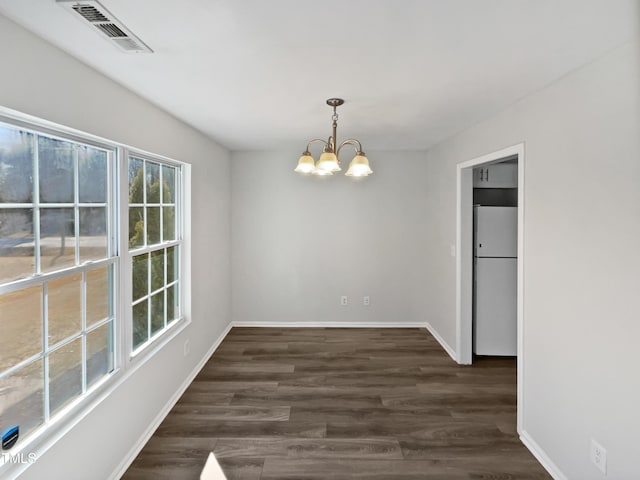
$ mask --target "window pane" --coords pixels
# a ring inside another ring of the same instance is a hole
[[[165,324],[164,315],[164,290],[163,290],[156,294],[151,297],[151,335],[164,328]]]
[[[44,402],[43,391],[43,360],[37,360],[7,377],[1,380],[2,390],[0,397],[0,431],[4,432],[8,428],[18,425],[20,426],[20,437],[25,438],[30,432],[43,423]]]
[[[178,298],[177,295],[177,285],[173,285],[167,289],[167,323],[168,323],[175,319],[179,317],[179,311],[177,303]]]
[[[178,168],[158,162],[143,160],[129,157],[129,207],[130,211],[129,226],[129,248],[148,247],[156,248],[164,242],[173,241],[179,239],[179,230],[177,218],[180,206],[175,198],[178,193]],[[134,349],[146,343],[152,335],[162,331],[169,321],[179,316],[178,299],[178,287],[167,289],[168,282],[178,282],[178,246],[169,248],[160,248],[144,256],[145,262],[138,256],[132,257],[133,281],[133,343]],[[150,295],[145,301],[141,301],[145,295]],[[141,189],[145,195],[139,195]],[[144,173],[139,172],[144,167]]]
[[[129,207],[129,249],[144,246],[145,237],[144,222],[144,207]]]
[[[0,126],[0,203],[31,203],[33,199],[33,138],[32,134],[10,127]]]
[[[7,282],[35,274],[34,240],[33,233],[33,209],[0,209],[0,283]]]
[[[163,207],[163,241],[175,240],[175,207]]]
[[[89,385],[113,371],[115,363],[114,316],[114,264],[98,267],[85,262],[105,259],[113,251],[108,234],[111,221],[109,199],[115,197],[115,187],[109,179],[110,163],[115,156],[115,147],[107,150],[68,140],[51,138],[48,134],[31,134],[14,127],[0,125],[0,285],[7,291],[22,284],[4,287],[8,283],[28,278],[30,287],[0,294],[0,374],[13,373],[0,379],[0,431],[15,425],[21,426],[21,438],[25,438],[37,427],[48,421],[48,410],[52,416],[71,401],[81,397],[85,379]],[[134,181],[142,161],[131,163],[130,192],[136,195]],[[141,207],[144,203],[146,178],[141,170],[138,185]],[[138,235],[143,245],[147,239],[144,221]],[[77,267],[81,263],[91,270],[83,272]],[[83,331],[84,318],[91,331]],[[52,273],[57,272],[54,279],[42,274]],[[136,219],[132,229],[135,235]]]
[[[79,161],[78,165],[79,169],[79,203],[107,203],[107,153],[101,150],[84,146],[80,146],[78,150]]]
[[[178,271],[177,273],[178,265],[178,251],[177,247],[168,247],[167,250],[167,279],[166,284],[170,284],[175,281],[178,277]]]
[[[80,264],[90,260],[99,260],[107,257],[107,229],[106,208],[102,207],[92,207],[88,208],[79,208],[79,222]]]
[[[147,245],[151,245],[155,244],[160,243],[160,207],[147,207]]]
[[[73,208],[51,208],[40,210],[41,258],[41,272],[48,272],[70,267],[75,265],[75,229],[74,212]]]
[[[150,253],[151,259],[151,292],[152,292],[164,286],[164,248]]]
[[[148,300],[144,300],[138,304],[133,306],[133,340],[132,342],[133,350],[148,340]]]
[[[141,255],[135,256],[132,259],[132,299],[134,302],[138,299],[148,294],[148,254]]]
[[[42,329],[42,287],[39,285],[0,295],[0,372],[1,372],[42,351],[43,336]]]
[[[38,149],[40,192],[40,203],[73,203],[74,199],[74,158],[73,144],[63,141],[40,136],[38,138]]]
[[[162,166],[163,182],[162,203],[175,203],[175,169],[176,168],[164,165]]]
[[[151,162],[146,162],[146,187],[147,203],[160,203],[160,168],[159,164]]]
[[[134,204],[140,204],[144,203],[144,174],[143,167],[144,163],[142,160],[130,157],[129,162],[128,176],[129,180],[129,203]]]
[[[91,386],[95,382],[113,370],[113,342],[112,327],[113,323],[110,322],[88,333],[86,342],[87,358],[87,387]]]
[[[81,297],[82,293],[81,288],[82,274],[78,273],[70,276],[67,276],[48,282],[48,336],[49,346],[52,346],[68,337],[78,333],[81,329]]]
[[[59,348],[49,355],[49,383],[50,413],[54,413],[76,397],[82,393],[82,349],[81,338],[79,338]]]
[[[99,321],[103,320],[109,316],[109,270],[110,267],[103,267],[97,269],[86,271],[86,323],[88,327]]]

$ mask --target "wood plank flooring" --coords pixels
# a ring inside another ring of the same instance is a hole
[[[228,480],[325,479],[545,479],[551,478],[519,440],[516,433],[516,372],[514,359],[480,358],[471,366],[457,366],[425,329],[233,328],[124,475],[124,480],[198,479],[210,450],[214,452]]]

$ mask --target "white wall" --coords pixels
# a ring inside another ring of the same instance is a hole
[[[301,151],[292,150],[277,152],[240,152],[232,154],[232,317],[235,322],[262,323],[425,323],[424,290],[427,278],[425,244],[428,225],[426,220],[425,153],[366,151],[375,174],[366,178],[354,179],[342,175],[325,178],[299,175],[293,172]],[[339,306],[340,295],[349,296],[349,306]],[[371,306],[362,306],[363,295],[370,295]],[[347,165],[351,155],[345,155]]]
[[[449,345],[455,345],[455,264],[448,247],[455,242],[455,164],[522,141],[526,143],[525,294],[525,430],[569,479],[602,478],[587,459],[591,435],[608,449],[609,479],[637,478],[640,384],[636,351],[640,328],[635,298],[640,290],[640,163],[639,50],[637,42],[619,49],[428,152],[428,163],[420,152],[368,152],[375,174],[355,184],[343,176],[327,179],[297,177],[292,171],[300,151],[234,153],[232,172],[233,301],[230,306],[229,154],[204,136],[0,16],[0,105],[193,164],[193,257],[193,324],[134,375],[21,476],[25,479],[60,477],[71,479],[107,478],[157,413],[231,319],[243,322],[430,322]],[[182,359],[182,340],[191,338],[192,355]],[[349,294],[352,305],[339,307],[338,298]],[[369,309],[360,305],[362,295],[372,296]]]
[[[455,265],[447,255],[449,245],[455,241],[455,164],[525,141],[526,164],[524,236],[524,430],[568,479],[602,479],[602,474],[588,462],[591,436],[608,450],[608,478],[623,480],[640,478],[640,412],[640,363],[637,356],[640,327],[637,298],[640,290],[640,94],[639,42],[634,41],[582,68],[488,120],[429,150],[426,180],[428,217],[431,221],[427,239],[428,291],[429,318],[436,331],[451,345],[455,345]]]
[[[229,153],[198,132],[8,20],[0,15],[0,55],[2,70],[0,81],[0,105],[61,124],[192,164],[192,255],[194,259],[192,273],[192,323],[157,355],[136,372],[23,474],[24,479],[60,478],[84,480],[108,478],[162,408],[228,325],[230,318],[230,182]],[[182,346],[186,338],[190,338],[191,354],[183,359]]]

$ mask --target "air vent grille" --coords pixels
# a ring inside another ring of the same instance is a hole
[[[103,23],[101,24],[96,24],[95,26],[108,36],[112,38],[118,38],[127,37],[127,34],[121,30],[118,26],[112,23]]]
[[[96,8],[92,6],[80,5],[75,5],[71,7],[85,19],[91,22],[107,22],[110,20],[102,14]]]
[[[74,0],[56,0],[59,4],[72,11],[102,34],[120,49],[126,52],[134,52],[139,53],[144,52],[149,53],[153,52],[146,44],[135,35],[121,22],[117,19],[102,5],[96,0],[86,0],[82,1]]]

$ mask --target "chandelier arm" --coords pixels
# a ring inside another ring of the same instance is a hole
[[[309,149],[311,144],[316,142],[320,142],[324,144],[324,145],[328,145],[328,144],[325,140],[318,138],[317,138],[309,141],[306,148],[306,152],[309,152]]]
[[[342,147],[346,145],[350,145],[355,146],[356,143],[357,145],[356,152],[362,152],[362,146],[360,142],[358,140],[354,139],[347,139],[342,142],[338,148],[336,154],[340,154],[339,153]]]

